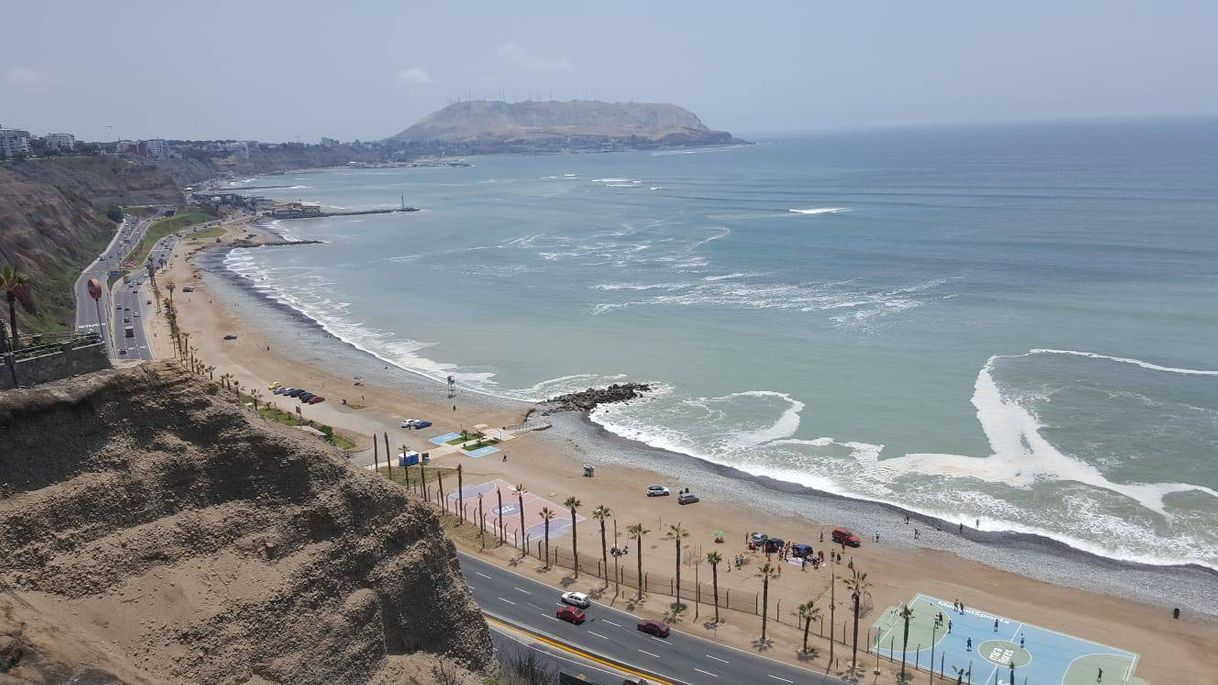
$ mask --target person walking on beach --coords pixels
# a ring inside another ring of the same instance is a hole
[[[1103,671],[1102,667],[1098,667],[1097,677],[1096,682],[1102,682],[1103,675]]]
[[[953,631],[952,630],[953,625],[951,620],[949,619],[948,618],[947,625],[947,631],[949,634]]]
[[[966,651],[967,651],[971,652],[972,644],[971,636],[970,638],[967,638],[966,643]]]
[[[1025,646],[1025,638],[1021,633],[1020,640],[1020,647],[1022,650]]]
[[[994,632],[998,632],[999,628],[999,619],[995,618],[994,623]]]

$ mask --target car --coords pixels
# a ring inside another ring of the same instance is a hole
[[[302,402],[305,402],[314,397],[314,394],[306,391],[296,395],[296,398]]]
[[[153,300],[149,299],[145,301],[147,305],[151,305]]]
[[[318,404],[325,401],[326,398],[322,396],[312,396],[306,403],[313,405]]]
[[[268,390],[273,391],[283,386],[281,382],[276,381],[271,383],[267,386]]]
[[[130,323],[130,317],[124,317],[124,323]]]
[[[556,617],[561,620],[569,622],[573,624],[582,624],[586,619],[586,615],[584,611],[579,608],[571,606],[562,606],[556,612]]]
[[[588,608],[592,602],[586,593],[577,592],[566,592],[561,595],[561,601],[566,604],[582,608]]]
[[[764,544],[764,552],[768,554],[778,553],[781,552],[785,545],[785,541],[783,539],[774,537],[769,537]]]
[[[433,422],[421,419],[409,418],[401,421],[401,428],[409,430],[414,429],[423,429],[431,426]]]
[[[274,390],[272,394],[281,395],[285,395],[291,391],[295,389],[291,387],[279,387]]]
[[[300,388],[294,388],[289,391],[284,393],[285,396],[290,397],[297,397],[306,391]]]
[[[140,317],[140,312],[138,311],[134,311],[132,314],[133,317]]]
[[[678,497],[678,504],[683,505],[695,503],[700,501],[697,495],[690,492],[681,492]]]
[[[649,485],[647,489],[647,497],[666,496],[670,495],[670,491],[667,487],[659,485]]]
[[[125,355],[127,354],[127,350],[124,348],[122,349],[120,349],[118,353],[121,355]]]
[[[832,533],[832,539],[834,543],[841,544],[852,547],[861,547],[861,540],[857,535],[848,529],[844,528],[835,528]]]
[[[763,546],[768,538],[767,534],[760,532],[752,532],[749,537],[750,546],[755,547]]]
[[[669,636],[670,632],[670,627],[665,622],[654,620],[644,620],[637,623],[637,630],[660,638],[665,638]]]
[[[239,337],[235,334],[227,334],[222,338],[225,340],[237,340],[238,338]]]
[[[813,549],[811,545],[800,543],[791,544],[791,553],[793,557],[800,558],[808,557],[813,554]]]

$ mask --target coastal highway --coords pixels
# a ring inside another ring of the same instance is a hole
[[[98,325],[96,305],[88,292],[88,280],[96,277],[103,285],[107,282],[109,270],[118,270],[123,259],[142,237],[150,222],[146,219],[137,220],[133,217],[126,216],[111,241],[100,255],[82,271],[74,286],[74,293],[76,306],[75,325],[76,330],[96,330]],[[104,287],[101,302],[102,323],[108,348],[113,352],[114,347],[110,329],[112,303],[109,294]]]
[[[460,564],[476,601],[487,615],[493,629],[499,621],[524,628],[533,633],[640,672],[678,683],[695,684],[718,683],[763,683],[769,685],[841,685],[844,681],[686,634],[674,628],[667,640],[654,637],[636,630],[637,618],[628,613],[595,603],[587,610],[588,620],[581,625],[574,625],[555,618],[562,591],[460,552]],[[603,677],[587,677],[594,682],[616,682]]]

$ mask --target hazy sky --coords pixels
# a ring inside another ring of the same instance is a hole
[[[67,131],[91,139],[167,137],[311,141],[324,136],[369,140],[390,136],[457,97],[572,98],[673,102],[693,110],[711,127],[746,133],[835,127],[1107,117],[1218,115],[1218,0],[856,0],[785,2],[664,1],[562,2],[256,1],[169,2],[5,0],[0,53],[0,124],[38,132]]]

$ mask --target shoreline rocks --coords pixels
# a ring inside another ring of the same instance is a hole
[[[641,397],[652,389],[649,384],[642,383],[615,384],[601,388],[589,388],[585,390],[553,397],[539,404],[545,407],[541,413],[547,415],[558,412],[569,411],[589,412],[599,405],[626,402]]]

